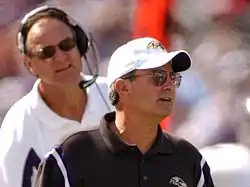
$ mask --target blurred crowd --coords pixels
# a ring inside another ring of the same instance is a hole
[[[171,132],[185,138],[199,148],[222,142],[239,142],[250,147],[250,50],[250,2],[246,0],[184,0],[163,0],[167,8],[159,10],[154,8],[147,10],[143,0],[55,0],[6,0],[0,2],[0,99],[0,122],[11,105],[30,90],[35,78],[28,73],[23,65],[16,46],[16,35],[20,18],[29,10],[40,4],[48,4],[60,6],[72,14],[89,31],[94,35],[100,55],[100,75],[105,76],[110,55],[117,47],[134,37],[147,35],[151,33],[139,23],[141,19],[139,14],[146,10],[146,21],[153,27],[162,27],[162,32],[157,34],[158,39],[163,40],[168,50],[185,49],[191,54],[193,60],[192,69],[183,74],[182,84],[177,91],[177,102],[173,113],[165,127]],[[154,21],[156,17],[160,17],[161,12],[165,19]],[[161,0],[155,2],[160,7]],[[153,37],[155,32],[151,32]]]

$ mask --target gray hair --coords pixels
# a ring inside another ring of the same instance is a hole
[[[114,85],[114,83],[110,86],[108,94],[109,96],[110,101],[113,106],[117,105],[117,104],[119,101],[119,94],[115,88]],[[135,72],[137,70],[133,70],[135,71],[130,72],[120,78],[123,79],[127,79],[132,82],[133,81],[136,79]]]

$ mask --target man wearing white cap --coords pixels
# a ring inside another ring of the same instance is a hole
[[[200,150],[202,154],[210,166],[211,170],[212,177],[214,181],[214,185],[217,187],[250,187],[250,150],[246,147],[240,144],[226,143],[219,144],[203,148]]]
[[[58,146],[50,151],[40,165],[36,183],[37,187],[54,186],[74,186],[101,187],[105,186],[114,187],[131,187],[135,186],[160,187],[214,187],[210,174],[209,167],[197,149],[185,140],[173,136],[161,130],[159,126],[160,121],[171,113],[175,98],[175,92],[181,81],[181,76],[179,72],[187,70],[191,64],[191,59],[187,52],[183,51],[179,51],[168,53],[160,43],[160,42],[152,38],[140,38],[131,41],[118,48],[111,57],[108,70],[108,82],[110,89],[109,95],[111,102],[115,107],[117,111],[111,113],[105,114],[101,121],[99,129],[91,131],[80,132],[73,135],[68,138]]]

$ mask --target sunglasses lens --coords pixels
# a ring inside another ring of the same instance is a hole
[[[37,53],[37,57],[43,60],[46,59],[50,58],[54,56],[56,48],[55,50],[55,46],[48,46],[46,47],[45,47],[42,49]]]
[[[68,51],[72,49],[76,46],[76,42],[75,39],[71,38],[68,38],[64,39],[64,40],[60,42],[59,47],[62,51]]]
[[[153,77],[154,81],[154,85],[157,86],[161,86],[166,82],[167,78],[167,73],[165,72],[155,72]]]
[[[166,72],[155,72],[153,77],[154,81],[154,85],[157,86],[161,86],[165,84],[167,80],[168,76],[168,73]],[[181,73],[171,73],[170,72],[169,77],[173,83],[174,86],[178,88],[180,86],[182,77],[180,74]]]
[[[173,80],[173,84],[176,85],[174,86],[178,88],[180,86],[182,77],[180,74],[181,73],[176,73],[172,75],[171,78]]]

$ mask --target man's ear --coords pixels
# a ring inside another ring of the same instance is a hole
[[[117,79],[114,84],[115,91],[116,90],[119,94],[121,96],[128,95],[129,93],[130,84],[127,82],[128,80],[121,79]]]
[[[25,66],[31,74],[35,75],[36,77],[38,75],[36,71],[31,62],[31,59],[28,57],[24,55],[23,57],[23,61]]]

